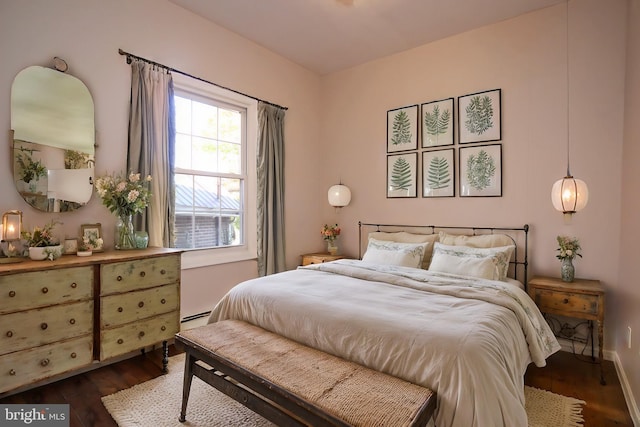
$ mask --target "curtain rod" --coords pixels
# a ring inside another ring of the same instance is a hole
[[[147,59],[130,53],[119,49],[119,55],[127,55],[127,63],[131,64],[131,57],[145,62],[165,69],[169,71],[177,73],[223,89],[228,90],[237,94],[242,95],[255,100],[261,102],[268,104],[272,106],[280,108],[284,110],[288,110],[288,108],[244,93],[221,85],[187,73],[159,63]]]

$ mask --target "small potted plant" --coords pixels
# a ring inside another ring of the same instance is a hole
[[[53,228],[59,223],[53,220],[43,227],[34,227],[32,231],[22,231],[22,237],[26,242],[28,246],[29,256],[32,260],[46,260],[44,259],[54,260],[61,256],[63,247],[60,243],[59,239],[53,234]]]
[[[88,233],[83,236],[80,240],[78,245],[77,256],[91,256],[94,250],[102,247],[103,243],[103,239],[99,237],[94,233]]]
[[[35,192],[35,181],[39,181],[39,178],[46,176],[47,170],[40,160],[34,161],[30,155],[26,154],[18,154],[17,159],[18,166],[19,166],[21,171],[20,175],[22,181],[29,185],[30,191]]]

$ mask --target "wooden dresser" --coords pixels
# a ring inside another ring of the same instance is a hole
[[[160,248],[150,248],[143,250],[119,251],[96,253],[90,257],[64,256],[54,261],[33,261],[26,259],[20,263],[0,264],[0,395],[82,368],[86,369],[96,361],[106,361],[162,342],[165,350],[165,368],[167,360],[167,343],[179,330],[180,284],[180,251]]]

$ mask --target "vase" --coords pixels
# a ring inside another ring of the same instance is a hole
[[[63,247],[62,245],[55,245],[57,246],[35,247],[29,247],[29,258],[33,260],[46,260],[44,259],[54,260],[60,257],[62,253]]]
[[[563,258],[561,266],[561,275],[562,281],[567,282],[574,282],[575,270],[571,258]]]
[[[138,249],[142,249],[147,248],[149,240],[149,236],[147,232],[145,231],[136,231],[135,234],[135,238],[136,246]]]
[[[334,241],[328,241],[327,244],[327,249],[328,253],[332,255],[336,255],[338,251],[338,247]]]
[[[118,216],[115,229],[115,242],[114,247],[118,250],[128,250],[136,248],[135,235],[134,228],[132,220],[132,215],[130,214],[128,215],[124,215]]]

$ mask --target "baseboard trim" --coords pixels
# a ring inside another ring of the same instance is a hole
[[[613,359],[617,374],[622,387],[623,392],[627,406],[630,412],[631,417],[635,427],[640,427],[640,411],[637,405],[627,377],[620,360],[616,352],[613,352]]]

